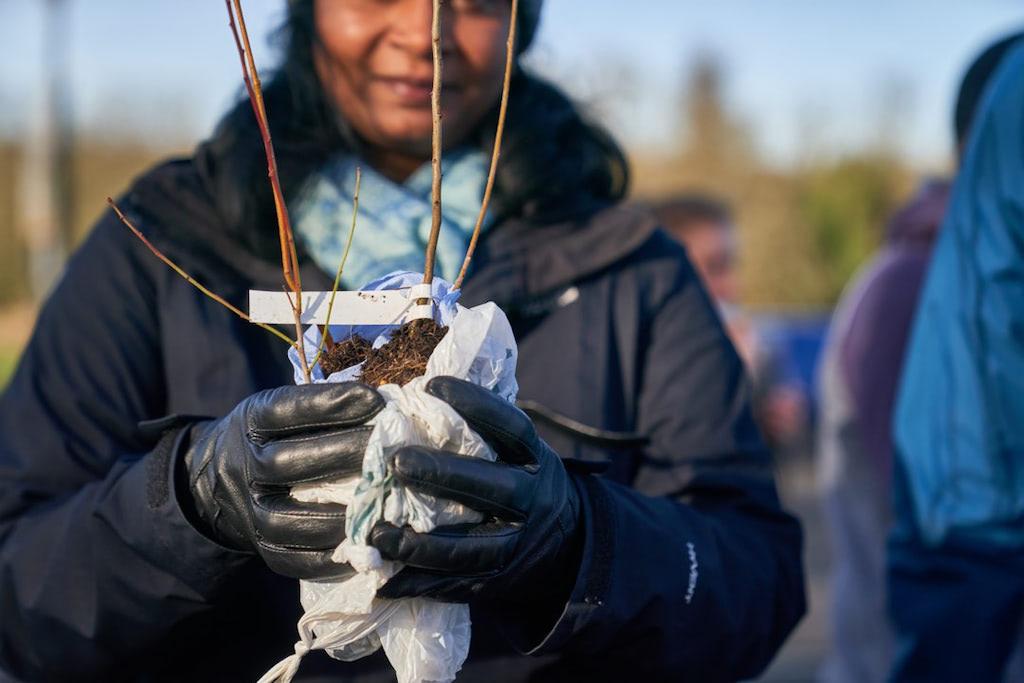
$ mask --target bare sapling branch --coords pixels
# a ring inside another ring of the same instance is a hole
[[[305,356],[305,343],[301,323],[301,300],[296,303],[296,298],[301,298],[301,292],[296,296],[286,285],[282,285],[282,290],[287,298],[295,320],[295,327],[298,341],[295,347],[299,356],[300,366],[302,370],[306,384],[312,383],[311,367]]]
[[[303,333],[301,325],[301,291],[295,294],[285,285],[282,285],[282,289],[285,294],[294,315],[297,338],[296,348],[306,384],[312,383],[311,367],[305,355],[305,346]]]
[[[261,135],[268,166],[268,175],[271,185],[277,219],[284,281],[293,294],[292,301],[299,355],[306,382],[312,381],[304,349],[301,317],[302,311],[302,292],[297,253],[292,230],[279,179],[276,158],[274,151],[263,97],[261,84],[253,55],[240,0],[225,0],[230,26],[243,71],[243,78]]]
[[[322,334],[322,342],[314,359],[313,366],[315,366],[320,357],[320,356],[324,349],[328,351],[332,350],[335,346],[335,342],[327,324],[319,326]]]
[[[482,229],[491,197],[496,176],[497,166],[499,161],[505,123],[512,71],[514,66],[518,0],[511,0],[510,22],[506,47],[506,60],[502,93],[499,109],[499,113],[489,171],[481,206],[465,257],[457,277],[453,285],[454,290],[460,289],[467,273]]]
[[[268,163],[268,174],[271,184],[279,228],[282,259],[282,268],[286,283],[293,291],[300,289],[301,285],[294,239],[278,176],[276,160],[263,98],[261,84],[254,60],[244,18],[239,0],[225,0],[229,15],[229,21],[242,67],[245,84],[261,134]],[[236,11],[238,16],[237,25],[235,19]],[[234,2],[234,12],[230,3]]]
[[[205,295],[247,322],[253,322],[247,314],[197,281],[182,268],[151,243],[144,235],[123,213],[111,198],[107,197],[106,201],[124,225],[128,227],[141,242],[160,260],[168,266],[195,288]],[[297,348],[295,342],[283,333],[267,324],[256,322],[255,324],[281,339],[289,345]]]
[[[432,35],[433,74],[431,98],[432,124],[432,185],[431,189],[432,207],[432,219],[431,230],[426,251],[423,283],[431,284],[433,279],[436,251],[441,223],[441,165],[442,143],[441,110],[442,68],[441,41],[441,0],[433,0]]]
[[[346,244],[336,273],[328,303],[325,325],[323,325],[321,342],[311,365],[315,367],[319,361],[324,349],[325,343],[331,344],[327,341],[330,337],[329,325],[336,295],[339,288],[343,272],[349,253],[352,244],[357,221],[361,178],[361,170],[358,166],[356,170],[352,218]]]

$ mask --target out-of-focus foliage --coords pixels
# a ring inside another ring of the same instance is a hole
[[[18,356],[18,350],[14,348],[0,348],[0,390],[6,386],[9,379],[15,368]]]
[[[135,142],[114,142],[104,138],[78,140],[72,152],[73,166],[70,183],[73,190],[70,197],[71,233],[76,246],[106,208],[105,197],[118,195],[126,190],[132,178],[160,159],[172,154],[177,150],[157,148]],[[24,231],[27,199],[24,185],[24,148],[19,140],[0,141],[0,245],[0,307],[24,300],[30,295],[28,281],[28,256]]]
[[[730,111],[723,93],[724,72],[711,54],[696,58],[684,79],[677,135],[654,154],[633,151],[634,193],[639,199],[653,199],[685,191],[708,191],[729,201],[735,209],[741,241],[741,279],[746,303],[757,308],[826,308],[832,305],[852,273],[879,244],[887,217],[912,190],[914,174],[891,147],[899,137],[898,122],[890,121],[887,129],[880,130],[875,148],[841,158],[815,157],[810,140],[807,155],[794,168],[769,167],[760,158],[750,124]],[[132,178],[159,159],[182,150],[164,149],[133,141],[112,140],[108,134],[102,138],[79,137],[73,149],[72,199],[73,234],[78,242],[105,208],[104,198],[124,192]],[[21,230],[23,209],[18,179],[23,150],[18,140],[0,144],[0,307],[28,296],[26,254]]]
[[[16,364],[35,318],[35,308],[30,304],[23,304],[7,305],[0,309],[0,390],[4,387],[15,368]]]
[[[747,125],[728,111],[722,92],[722,72],[712,57],[697,59],[686,85],[684,101],[680,107],[681,140],[674,153],[665,155],[634,155],[635,191],[639,198],[651,200],[682,192],[705,191],[729,201],[735,209],[740,239],[741,277],[746,303],[757,308],[827,308],[834,304],[849,278],[880,244],[887,218],[913,189],[913,171],[886,145],[838,159],[807,159],[794,169],[775,169],[760,162]],[[892,140],[891,135],[880,135],[879,140]]]
[[[906,192],[908,172],[895,160],[880,153],[847,158],[831,164],[809,169],[795,178],[797,203],[800,222],[809,232],[811,262],[816,265],[820,282],[816,291],[805,293],[802,298],[815,303],[832,303],[837,299],[843,287],[861,263],[879,246],[887,219]]]
[[[27,264],[24,242],[18,229],[17,208],[16,200],[18,172],[20,161],[20,149],[14,142],[1,142],[0,147],[0,246],[0,305],[11,303],[28,295],[28,289],[26,276]]]

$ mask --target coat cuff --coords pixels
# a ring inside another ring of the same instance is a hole
[[[582,528],[583,542],[580,565],[569,597],[553,626],[541,631],[539,638],[534,628],[532,638],[523,630],[505,631],[515,649],[527,655],[541,655],[559,651],[572,636],[585,628],[604,605],[611,580],[615,522],[614,507],[604,486],[597,478],[590,476],[574,477],[580,491],[581,506],[580,523]]]
[[[209,598],[240,568],[254,557],[253,553],[242,552],[222,546],[203,534],[190,523],[178,502],[175,472],[183,443],[188,438],[189,428],[175,425],[163,434],[153,451],[127,466],[99,506],[97,514],[108,523],[128,546],[138,549],[148,562],[177,578],[203,599]]]

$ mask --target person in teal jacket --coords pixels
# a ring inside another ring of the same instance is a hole
[[[888,557],[889,610],[898,637],[892,681],[1004,681],[1024,614],[1024,40],[1018,40],[1001,65],[979,106],[917,312],[894,417],[895,463],[895,516]]]

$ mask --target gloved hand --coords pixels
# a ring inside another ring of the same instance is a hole
[[[377,592],[382,597],[424,596],[451,602],[490,601],[531,601],[571,586],[578,570],[580,538],[580,497],[575,484],[558,457],[538,436],[532,422],[522,411],[479,386],[450,377],[436,377],[427,384],[427,392],[449,403],[496,452],[497,463],[420,446],[407,446],[394,454],[390,470],[403,485],[437,497],[462,503],[486,516],[482,523],[440,527],[424,535],[380,521],[371,532],[370,541],[385,558],[402,562],[407,566]]]
[[[358,476],[371,427],[364,424],[384,407],[384,400],[374,389],[362,384],[347,382],[283,387],[257,393],[245,399],[226,418],[195,424],[180,461],[188,485],[179,487],[179,498],[209,537],[230,548],[258,553],[272,571],[291,577],[306,579],[338,578],[351,573],[351,567],[331,561],[332,550],[345,538],[345,508],[341,505],[304,503],[291,498],[288,491],[294,484]]]

